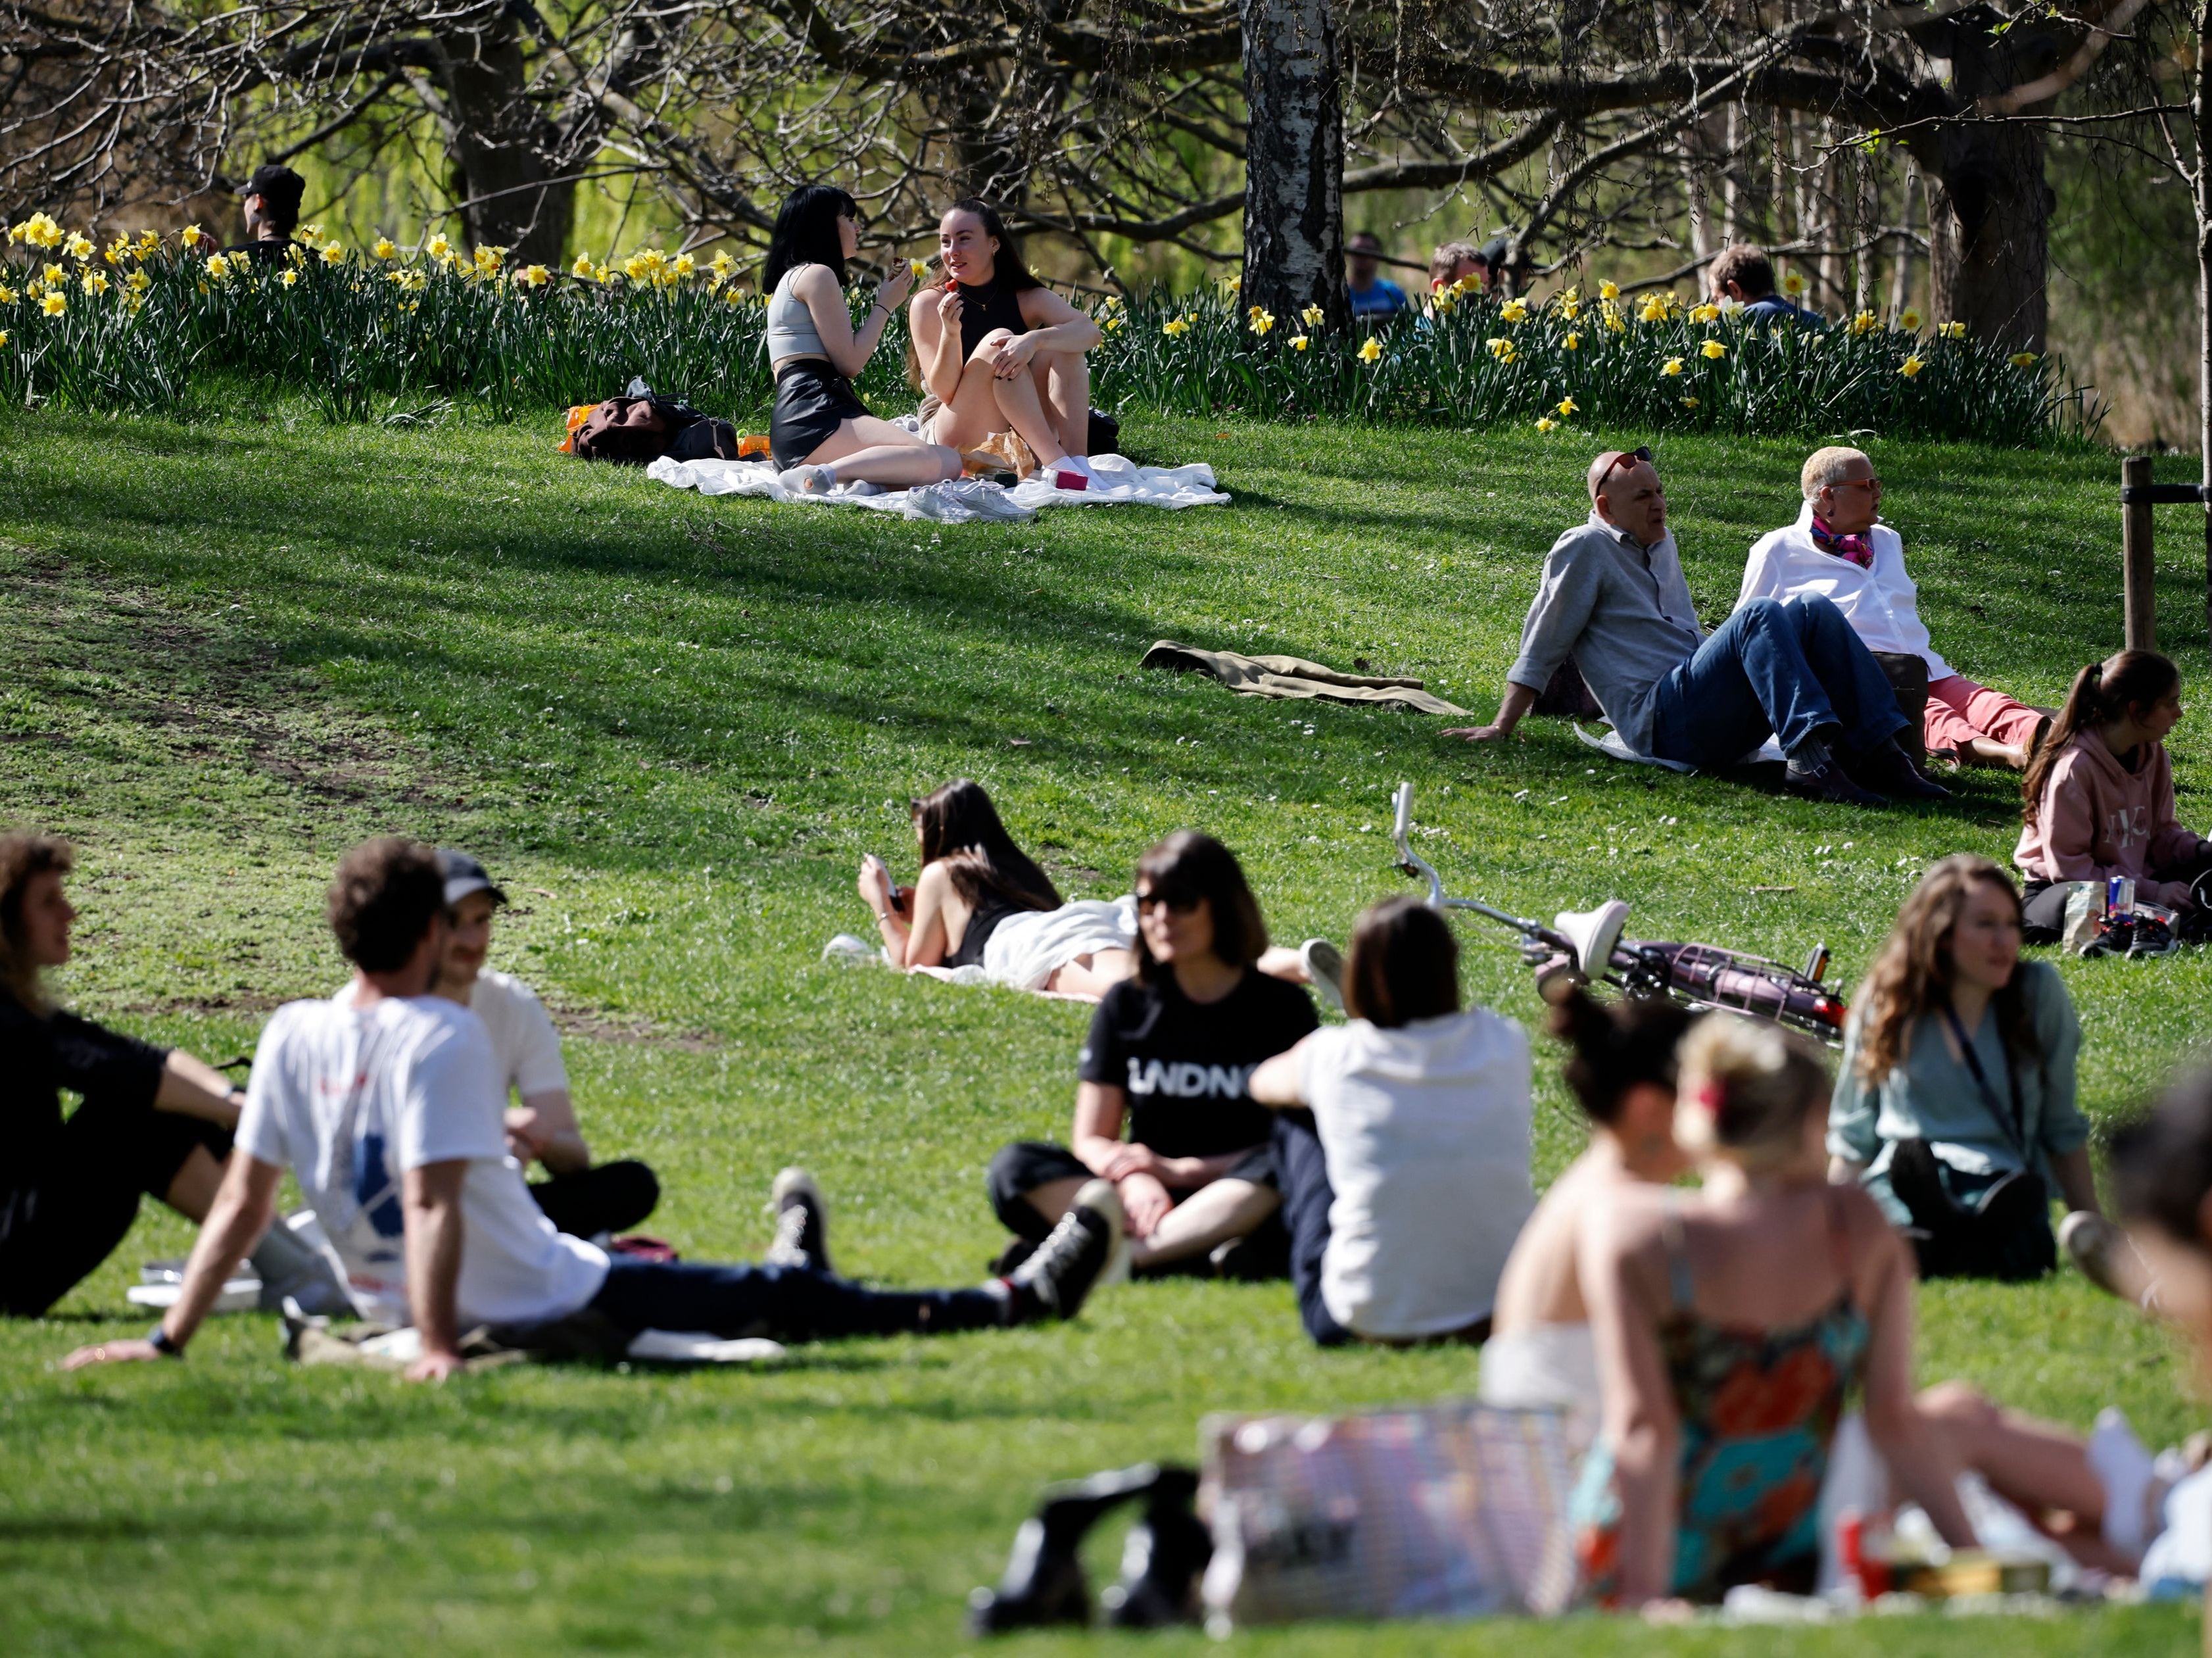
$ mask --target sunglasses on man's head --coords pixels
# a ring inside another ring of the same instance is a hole
[[[1616,469],[1640,463],[1649,464],[1654,461],[1653,453],[1649,446],[1639,446],[1633,450],[1617,454],[1600,475],[1595,490],[1601,490]]]
[[[1176,913],[1187,914],[1194,911],[1201,900],[1195,893],[1166,893],[1147,891],[1135,895],[1136,906],[1140,912],[1152,908],[1163,906]]]

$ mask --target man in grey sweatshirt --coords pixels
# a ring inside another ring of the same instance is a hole
[[[1570,653],[1616,732],[1637,753],[1707,769],[1728,766],[1753,752],[1771,731],[1786,751],[1788,789],[1812,798],[1876,806],[1891,795],[1938,800],[1948,792],[1925,777],[1894,739],[1910,727],[1881,667],[1833,603],[1817,596],[1778,603],[1763,599],[1741,607],[1710,637],[1698,622],[1667,520],[1663,491],[1649,449],[1601,454],[1588,472],[1593,509],[1588,523],[1563,533],[1548,554],[1499,711],[1492,724],[1446,732],[1479,742],[1508,736]]]

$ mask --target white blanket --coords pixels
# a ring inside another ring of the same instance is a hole
[[[1123,456],[1109,454],[1090,458],[1097,482],[1083,491],[1060,490],[1042,472],[1009,489],[987,480],[967,479],[898,491],[866,484],[843,485],[826,492],[805,494],[783,489],[772,462],[709,460],[680,462],[665,457],[652,461],[647,475],[673,487],[697,489],[703,496],[733,494],[762,497],[779,502],[860,507],[899,514],[908,518],[957,523],[985,520],[1027,521],[1042,507],[1142,504],[1173,509],[1228,503],[1231,496],[1218,490],[1212,468],[1201,462],[1175,467],[1139,466]]]
[[[1020,912],[1001,919],[985,942],[983,968],[990,981],[1026,991],[1042,991],[1054,970],[1077,957],[1109,949],[1134,949],[1138,937],[1134,895],[1126,894],[1115,900],[1083,899],[1065,903],[1056,911]]]

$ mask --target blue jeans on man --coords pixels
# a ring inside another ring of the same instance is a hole
[[[1654,756],[1710,770],[1732,765],[1758,748],[1771,730],[1786,753],[1816,735],[1854,753],[1869,753],[1911,727],[1882,669],[1833,602],[1814,595],[1782,602],[1763,598],[1743,605],[1706,639],[1692,658],[1662,679],[1652,697],[1651,745]]]

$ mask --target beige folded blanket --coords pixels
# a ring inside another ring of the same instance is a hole
[[[1394,704],[1425,713],[1464,716],[1468,711],[1425,691],[1421,680],[1348,674],[1310,661],[1285,655],[1246,656],[1234,652],[1206,650],[1168,641],[1154,643],[1143,657],[1140,667],[1202,673],[1220,680],[1239,694],[1285,699],[1321,698],[1346,703]]]

